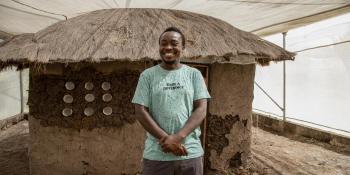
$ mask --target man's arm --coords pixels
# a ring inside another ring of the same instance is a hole
[[[146,107],[142,105],[136,104],[135,105],[135,116],[136,118],[141,124],[146,131],[159,140],[165,137],[169,135],[161,128],[159,126],[153,119],[149,113]]]
[[[207,108],[207,99],[200,99],[195,101],[194,102],[194,110],[185,125],[176,135],[178,135],[181,139],[182,140],[186,137],[195,129],[200,126],[200,125],[206,116]]]

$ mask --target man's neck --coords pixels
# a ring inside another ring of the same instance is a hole
[[[181,68],[182,64],[179,62],[177,62],[173,64],[168,64],[164,62],[163,61],[160,65],[161,67],[167,70],[175,70]]]

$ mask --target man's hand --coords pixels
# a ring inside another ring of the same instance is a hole
[[[161,145],[163,152],[167,153],[170,152],[177,156],[183,156],[187,155],[187,151],[185,147],[181,144],[182,138],[176,134],[172,135],[171,135],[163,137],[160,139],[159,144]]]

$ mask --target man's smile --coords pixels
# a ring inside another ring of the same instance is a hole
[[[167,57],[171,57],[175,55],[171,52],[170,52],[163,54]]]
[[[175,53],[171,52],[165,52],[164,54],[163,52],[164,58],[169,59],[173,58],[174,56],[175,58]]]

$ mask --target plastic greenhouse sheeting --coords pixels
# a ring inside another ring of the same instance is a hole
[[[2,0],[0,3],[0,31],[12,34],[29,33],[34,33],[56,22],[77,16],[94,10],[116,8],[156,8],[184,10],[215,17],[243,30],[259,34],[274,33],[288,29],[293,27],[307,24],[339,14],[344,13],[350,10],[350,0],[327,0],[323,1],[315,0],[224,0],[144,0],[73,0],[11,0]]]
[[[286,38],[286,48],[291,51],[299,51],[295,61],[286,61],[286,116],[319,124],[338,129],[348,131],[348,132],[333,131],[350,136],[350,117],[349,119],[350,94],[350,13],[344,15],[313,24],[304,27],[289,31]],[[283,62],[266,67],[257,67],[256,76],[256,82],[261,86],[281,105],[283,101]],[[274,104],[255,86],[255,98],[253,104],[254,108],[276,114],[282,116],[281,110]],[[282,46],[282,33],[264,38]]]
[[[0,82],[1,86],[0,87],[0,100],[1,98],[0,105],[0,120],[9,117],[16,115],[20,113],[20,98],[19,77],[19,73],[15,71],[7,71],[5,72],[1,72],[0,75]]]
[[[0,120],[20,114],[21,110],[20,87],[20,72],[15,70],[8,70],[0,72]],[[27,105],[26,104],[28,96],[28,90],[29,78],[28,74],[30,70],[26,69],[22,71],[23,79],[22,81],[24,86],[23,87],[23,108],[24,112],[28,112],[29,110]]]

